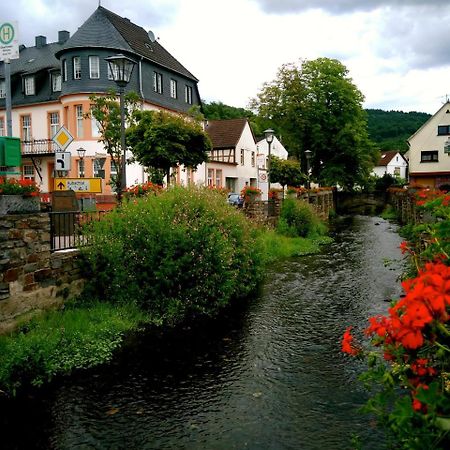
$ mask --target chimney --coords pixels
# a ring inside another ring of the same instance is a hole
[[[45,36],[40,35],[35,37],[35,44],[36,48],[42,48],[47,44]]]
[[[70,37],[70,32],[63,30],[58,32],[58,43],[60,44],[64,44]]]

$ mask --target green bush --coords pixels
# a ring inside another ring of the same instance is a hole
[[[125,332],[136,329],[141,322],[145,322],[148,318],[132,303],[127,305],[113,306],[107,303],[94,303],[90,305],[73,305],[62,311],[52,311],[37,317],[10,336],[0,336],[0,390],[12,394],[23,385],[31,385],[38,386],[51,379],[57,374],[68,374],[75,368],[88,368],[110,360],[114,350],[120,346]]]
[[[326,226],[320,219],[310,204],[296,199],[285,199],[282,204],[280,218],[278,225],[278,231],[279,233],[289,237],[312,237],[324,235],[326,232]]]
[[[256,230],[240,212],[228,206],[221,195],[207,189],[174,187],[159,194],[137,199],[108,214],[101,222],[91,224],[92,244],[83,251],[91,273],[95,274],[89,287],[94,295],[115,302],[126,302],[132,299],[158,317],[167,320],[176,321],[194,313],[213,314],[233,298],[246,296],[255,289],[262,274],[262,265]]]

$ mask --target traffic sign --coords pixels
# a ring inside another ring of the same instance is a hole
[[[19,58],[19,44],[18,29],[18,25],[17,21],[10,21],[6,22],[0,23],[0,61],[2,61]]]
[[[70,171],[71,167],[71,153],[69,152],[56,152],[55,155],[55,170],[62,171]]]
[[[73,137],[67,129],[63,126],[61,126],[57,133],[52,137],[52,140],[56,143],[60,150],[58,151],[63,152],[73,140],[74,139]]]
[[[54,178],[54,191],[65,191],[72,190],[76,192],[93,193],[102,193],[102,178]]]

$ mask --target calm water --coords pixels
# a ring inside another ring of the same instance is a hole
[[[382,440],[369,418],[356,411],[364,402],[366,396],[356,378],[364,366],[340,353],[340,339],[346,326],[365,327],[367,316],[385,312],[388,300],[401,294],[397,278],[403,265],[398,247],[401,241],[394,226],[378,218],[357,216],[342,220],[336,229],[335,242],[324,249],[322,254],[285,262],[272,267],[260,296],[241,309],[192,329],[176,330],[162,336],[154,332],[131,342],[111,365],[76,375],[52,386],[38,398],[23,400],[8,412],[10,419],[2,421],[2,449],[299,449],[350,449],[351,433],[359,434],[366,449],[382,449]]]

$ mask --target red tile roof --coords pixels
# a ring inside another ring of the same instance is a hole
[[[397,151],[386,151],[382,152],[378,163],[377,166],[387,166],[396,155],[398,154],[403,158],[399,152]]]
[[[240,118],[238,119],[216,120],[209,120],[206,129],[206,131],[210,138],[214,149],[232,148],[236,147],[245,127],[247,120],[246,118]]]

